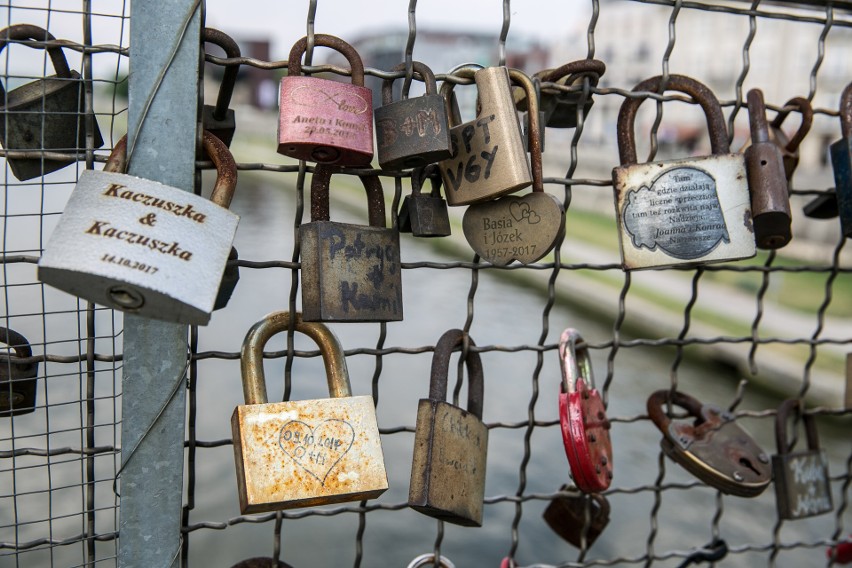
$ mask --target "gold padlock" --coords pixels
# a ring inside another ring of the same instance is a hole
[[[331,398],[268,403],[262,365],[263,347],[272,336],[289,328],[290,312],[282,311],[269,314],[249,330],[242,346],[241,367],[245,404],[236,407],[231,419],[241,513],[254,513],[375,498],[388,488],[387,479],[373,399],[369,396],[352,396],[343,350],[336,336],[324,324],[303,322],[300,314],[295,314],[295,330],[308,336],[318,344],[324,362]]]

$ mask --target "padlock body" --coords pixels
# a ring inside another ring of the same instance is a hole
[[[389,103],[375,110],[378,161],[381,167],[387,169],[398,169],[420,167],[449,158],[451,154],[448,122],[443,97],[429,94]]]
[[[38,368],[38,363],[24,364],[9,363],[8,359],[0,362],[0,417],[15,416],[35,411]]]
[[[7,93],[7,105],[0,108],[0,144],[7,150],[41,150],[57,152],[75,152],[86,147],[86,124],[83,83],[79,73],[71,70],[71,77],[66,79],[51,76],[26,84]],[[75,162],[76,160],[53,160],[37,158],[20,158],[8,157],[7,161],[14,176],[19,180],[23,181],[51,173]],[[97,121],[93,120],[93,148],[101,148],[104,143]]]
[[[230,147],[235,131],[235,113],[233,109],[227,109],[225,115],[222,119],[216,119],[214,115],[215,109],[214,105],[203,105],[202,112],[202,120],[203,128],[221,140],[226,146]]]
[[[771,142],[757,142],[749,146],[745,152],[745,157],[749,190],[751,194],[751,207],[753,218],[755,242],[758,248],[771,250],[783,247],[791,240],[791,214],[787,181],[781,152],[777,145]]]
[[[422,193],[408,196],[404,199],[404,205],[407,204],[408,220],[412,234],[416,237],[438,237],[449,236],[451,231],[447,203],[442,197]]]
[[[780,518],[791,520],[820,515],[833,510],[827,458],[823,450],[809,450],[772,456],[772,463],[778,513]]]
[[[577,112],[583,92],[569,93],[561,92],[557,94],[542,93],[541,103],[542,109],[545,114],[545,122],[543,122],[547,127],[558,128],[573,128],[577,126]],[[594,102],[591,93],[586,99],[583,109],[584,116],[587,116]]]
[[[755,241],[751,218],[750,199],[743,156],[736,154],[722,154],[696,158],[622,166],[612,169],[617,222],[623,269],[628,270],[719,262],[749,258],[755,255]]]
[[[418,408],[408,504],[417,511],[444,521],[464,526],[481,526],[484,494],[488,436],[488,430],[484,423],[473,414],[444,401],[429,399],[420,399]]]
[[[304,321],[343,322],[366,322],[399,321],[403,318],[400,261],[399,233],[393,229],[325,221],[317,221],[301,225],[300,231],[302,262],[302,312]]]
[[[372,91],[368,88],[315,77],[295,76],[283,78],[280,83],[278,145],[278,152],[289,157],[320,163],[345,166],[366,165],[373,159],[373,126]]]
[[[583,380],[578,378],[575,391],[559,394],[559,409],[563,443],[575,484],[579,490],[585,493],[598,493],[607,489],[610,485],[612,477],[612,449],[609,434],[609,423],[606,417],[603,403],[597,389],[588,389]]]
[[[216,296],[213,309],[214,311],[222,309],[226,307],[235,289],[240,277],[239,272],[239,266],[235,264],[226,264],[225,268]],[[232,246],[228,256],[228,261],[234,261],[238,259],[238,251]]]
[[[231,420],[241,514],[246,514],[375,498],[388,489],[387,478],[373,400],[370,396],[347,397],[237,406]]]
[[[852,237],[852,138],[844,138],[830,145],[830,153],[832,162],[836,191],[838,209],[842,234],[847,238]]]
[[[38,276],[41,281],[83,299],[140,316],[177,323],[206,325],[209,321],[239,220],[238,216],[206,199],[179,189],[129,175],[88,170],[82,173],[38,264]]]
[[[608,504],[602,496],[592,496],[577,495],[573,496],[560,496],[553,499],[543,513],[543,517],[552,530],[564,540],[578,548],[582,548],[582,532],[586,530],[586,548],[591,547],[609,522],[609,509]],[[585,522],[585,508],[588,502],[589,509],[589,523]],[[568,486],[563,486],[562,491],[566,490]]]

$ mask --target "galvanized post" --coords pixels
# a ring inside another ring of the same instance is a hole
[[[177,567],[181,543],[181,515],[183,480],[185,409],[186,400],[183,380],[187,358],[187,327],[126,315],[124,321],[121,446],[123,469],[120,478],[119,566],[144,568]],[[197,108],[201,17],[200,0],[175,0],[170,2],[133,2],[131,6],[129,115],[128,122],[129,173],[191,191],[194,181],[197,116],[191,109]]]

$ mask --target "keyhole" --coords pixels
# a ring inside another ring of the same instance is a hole
[[[756,476],[761,476],[760,470],[757,470],[750,460],[742,456],[739,460],[739,464],[749,469],[754,472]]]
[[[762,165],[760,166],[766,166],[768,162],[765,160],[761,160],[760,164]]]

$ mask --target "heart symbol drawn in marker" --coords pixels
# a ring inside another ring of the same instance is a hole
[[[323,485],[327,477],[349,450],[353,443],[355,435],[354,429],[348,422],[338,419],[328,419],[313,428],[306,423],[298,420],[293,420],[284,424],[279,433],[279,445],[283,451],[309,474],[316,479]]]

